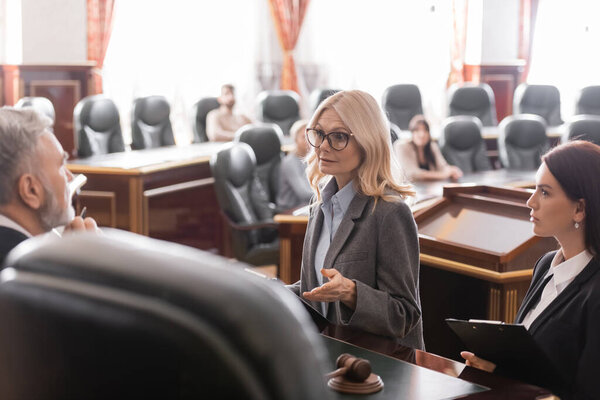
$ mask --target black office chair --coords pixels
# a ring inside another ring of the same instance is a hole
[[[299,110],[299,95],[293,91],[287,90],[276,90],[274,91],[264,91],[259,94],[257,98],[258,108],[258,119],[263,122],[277,123],[285,136],[289,136],[289,131],[294,122],[300,119]]]
[[[206,118],[208,113],[214,109],[216,109],[220,106],[216,97],[207,97],[201,99],[193,105],[192,113],[193,143],[200,143],[209,141],[206,131]]]
[[[587,86],[580,91],[577,98],[576,103],[576,115],[600,115],[600,86]]]
[[[33,108],[37,112],[51,119],[53,125],[55,121],[55,110],[51,101],[44,97],[23,97],[15,104],[15,108]]]
[[[256,159],[252,148],[245,143],[232,142],[212,157],[210,163],[211,172],[214,178],[215,189],[220,208],[231,233],[231,251],[236,259],[255,265],[279,264],[279,245],[277,227],[273,220],[274,210],[271,205],[266,191],[256,173]]]
[[[22,244],[9,255],[7,267],[0,275],[0,398],[5,399],[106,399],[110,398],[221,399],[328,399],[332,392],[326,387],[323,375],[327,367],[326,350],[307,313],[290,292],[280,284],[256,277],[224,258],[184,246],[160,241],[127,232],[111,230],[100,236],[89,233],[51,238],[37,237]]]
[[[235,137],[235,141],[248,144],[254,152],[256,160],[256,172],[263,186],[267,191],[271,203],[275,204],[277,195],[279,188],[279,182],[280,166],[282,158],[281,144],[283,137],[281,130],[277,124],[250,124],[244,126],[237,131]]]
[[[443,155],[449,164],[457,166],[465,173],[470,173],[489,170],[491,169],[491,165],[486,153],[486,149],[484,141],[481,134],[482,125],[480,121],[477,117],[467,116],[456,116],[445,119],[442,125],[442,136],[440,139],[440,145]]]
[[[504,167],[517,170],[534,170],[538,168],[541,163],[541,157],[549,148],[545,121],[542,117],[532,114],[521,114],[504,118],[499,126],[498,147],[499,153],[499,157]]]
[[[498,124],[497,120],[494,94],[490,86],[485,83],[475,83],[467,82],[463,84],[455,84],[450,87],[448,91],[448,116],[468,115],[479,118],[484,127],[495,126]]]
[[[570,140],[586,140],[594,143],[600,145],[600,116],[596,115],[580,115],[574,117],[569,122],[566,134],[563,138],[563,142]]]
[[[124,151],[125,148],[120,123],[119,111],[113,101],[103,95],[93,95],[80,100],[74,109],[73,118],[77,151],[78,157],[88,157],[94,155],[111,153]]]
[[[400,129],[405,131],[409,129],[408,125],[411,119],[416,115],[423,114],[421,95],[418,86],[411,84],[398,84],[389,87],[384,91],[382,102],[382,107],[388,117],[389,121],[397,125]]]
[[[538,115],[545,119],[547,126],[557,126],[563,123],[561,116],[560,103],[560,93],[556,87],[551,85],[530,85],[522,82],[515,90],[513,102],[513,114],[533,114]]]
[[[162,96],[149,96],[147,97],[139,98],[134,101],[132,112],[132,149],[140,149],[161,147],[175,144],[174,137],[170,120],[170,106],[166,99]]]
[[[316,89],[311,92],[310,99],[311,109],[313,112],[317,109],[321,102],[331,96],[340,91],[339,89],[335,89],[319,88],[321,89]]]

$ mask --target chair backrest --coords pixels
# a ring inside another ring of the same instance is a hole
[[[396,125],[402,130],[408,130],[408,126],[411,119],[416,115],[423,114],[422,101],[419,87],[413,84],[399,84],[388,87],[384,92],[382,100],[382,107],[388,118],[388,120]]]
[[[256,172],[263,186],[267,191],[269,196],[269,200],[274,203],[277,197],[279,182],[280,166],[282,158],[281,144],[283,135],[278,125],[274,124],[250,124],[244,126],[237,131],[235,137],[236,141],[248,144],[252,149],[255,155],[256,161]]]
[[[44,97],[23,97],[15,104],[15,108],[33,108],[37,112],[41,114],[46,116],[51,119],[53,124],[55,121],[55,110],[51,101]]]
[[[218,108],[220,106],[216,97],[207,97],[201,99],[193,105],[192,113],[193,143],[207,142],[209,140],[206,131],[206,118],[208,113],[212,110]]]
[[[576,103],[576,114],[578,115],[582,114],[589,115],[600,115],[600,86],[587,86],[580,91],[577,98]]]
[[[149,96],[147,97],[139,98],[134,101],[132,112],[132,149],[138,149],[153,148],[175,144],[174,137],[170,120],[170,107],[168,102],[164,96]]]
[[[300,119],[299,110],[299,95],[293,91],[287,90],[276,90],[274,91],[264,91],[259,94],[257,98],[258,115],[258,119],[263,122],[269,122],[276,123],[281,129],[284,135],[288,137],[290,129],[294,122]]]
[[[600,116],[594,115],[580,115],[574,117],[569,121],[568,128],[566,132],[566,137],[563,138],[563,141],[580,139],[589,141],[594,143],[600,145]]]
[[[482,125],[480,121],[477,117],[467,116],[456,116],[445,119],[442,125],[442,136],[440,139],[440,144],[442,152],[448,163],[459,167],[465,173],[470,173],[480,171],[490,170],[491,166],[486,153],[486,148],[481,133]]]
[[[281,285],[243,272],[242,265],[202,251],[121,231],[110,230],[101,236],[87,233],[59,238],[38,237],[24,243],[9,255],[7,266],[0,275],[0,316],[3,322],[0,332],[0,395],[1,399],[129,398],[294,399],[331,398],[324,380],[326,350],[308,315],[291,293]]]
[[[311,110],[314,112],[318,107],[322,101],[323,101],[334,94],[340,91],[339,89],[318,88],[312,91],[310,97]]]
[[[448,116],[467,115],[479,118],[483,126],[497,126],[497,120],[494,94],[491,88],[488,84],[484,83],[474,84],[476,83],[467,82],[463,84],[455,84],[450,87],[448,91]]]
[[[74,110],[73,119],[75,134],[75,139],[78,157],[88,157],[94,155],[125,151],[125,148],[120,123],[119,111],[113,101],[103,95],[93,95],[85,98],[79,101]]]
[[[549,146],[548,139],[546,133],[546,125],[545,121],[542,117],[532,114],[521,114],[504,118],[499,126],[498,147],[500,160],[505,167],[510,169],[525,170],[534,170],[538,168],[541,163],[541,156],[548,150]]]
[[[513,114],[533,114],[538,115],[545,119],[547,126],[557,126],[563,123],[561,116],[560,103],[560,93],[556,87],[551,85],[530,85],[522,82],[515,90],[513,102]]]

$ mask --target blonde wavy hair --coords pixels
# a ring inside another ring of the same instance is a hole
[[[362,160],[353,179],[356,191],[365,195],[375,197],[375,205],[378,199],[393,202],[401,201],[415,195],[412,185],[404,183],[402,171],[392,149],[390,130],[386,119],[376,101],[370,94],[357,90],[339,92],[324,100],[315,111],[308,124],[308,128],[315,127],[325,109],[331,109],[335,111],[356,140],[359,146],[362,156]],[[317,196],[317,203],[321,202],[321,190],[331,177],[322,173],[319,169],[317,155],[313,148],[307,156],[307,175],[310,183]]]

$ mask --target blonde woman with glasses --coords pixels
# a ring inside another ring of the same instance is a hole
[[[397,338],[399,343],[414,348],[423,349],[421,310],[418,286],[419,268],[419,250],[416,224],[405,200],[414,194],[411,187],[401,184],[399,167],[392,155],[389,128],[381,110],[372,96],[362,91],[342,91],[328,98],[318,107],[308,125],[306,137],[313,150],[308,155],[307,174],[315,195],[312,204],[304,243],[301,280],[288,287],[325,314],[330,321],[380,335]]]

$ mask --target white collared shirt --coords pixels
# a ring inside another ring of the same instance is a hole
[[[581,252],[575,256],[565,261],[561,249],[555,255],[551,263],[551,265],[547,273],[544,277],[553,276],[546,285],[538,302],[528,313],[523,320],[523,325],[528,329],[539,315],[544,311],[577,276],[587,265],[594,256],[586,250]]]
[[[2,214],[0,214],[0,226],[1,226],[12,229],[18,231],[22,233],[29,238],[33,236],[27,231],[27,230],[17,223],[11,219]]]

